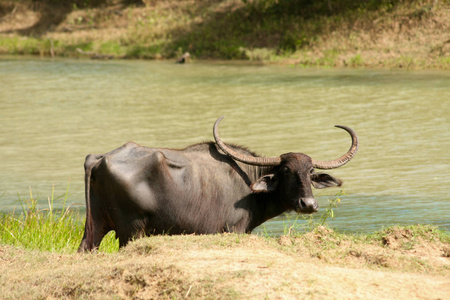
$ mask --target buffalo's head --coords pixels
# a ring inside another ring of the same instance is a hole
[[[264,192],[277,192],[289,208],[301,213],[313,213],[318,211],[318,204],[312,193],[311,185],[318,189],[336,186],[341,186],[342,182],[341,180],[325,173],[316,173],[314,169],[332,169],[340,167],[350,161],[357,151],[358,147],[358,139],[355,132],[351,129],[345,126],[335,126],[345,130],[352,136],[352,144],[348,152],[338,159],[331,161],[321,161],[315,160],[303,153],[287,153],[277,157],[257,157],[247,155],[237,152],[221,141],[218,134],[218,124],[224,118],[222,117],[215,122],[213,132],[217,144],[224,152],[235,160],[240,161],[247,164],[261,166],[272,166],[270,173],[261,177],[252,184],[251,188],[255,193]]]

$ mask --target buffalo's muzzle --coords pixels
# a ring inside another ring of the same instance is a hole
[[[300,198],[299,200],[297,212],[301,213],[305,213],[309,214],[317,212],[319,209],[319,207],[316,199],[314,198]]]

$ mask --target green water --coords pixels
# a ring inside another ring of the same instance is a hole
[[[131,140],[149,147],[184,147],[193,143],[212,140],[212,125],[219,116],[226,116],[219,128],[224,141],[243,145],[260,154],[273,156],[288,152],[303,152],[319,160],[335,159],[347,150],[351,142],[347,133],[333,126],[337,124],[353,127],[360,138],[360,150],[350,164],[329,172],[344,180],[345,195],[330,224],[344,231],[372,231],[391,224],[432,223],[450,230],[450,72],[424,71],[419,72],[339,69],[330,70],[289,67],[247,65],[235,63],[202,62],[180,65],[169,62],[147,61],[102,61],[0,57],[0,196],[0,210],[22,209],[17,197],[27,198],[30,188],[41,200],[44,208],[54,184],[56,196],[63,194],[70,179],[68,204],[75,208],[84,208],[83,162],[86,154],[108,152]],[[322,209],[340,189],[314,190]],[[283,231],[281,217],[265,223],[268,231]],[[56,200],[56,206],[62,206],[61,200]]]

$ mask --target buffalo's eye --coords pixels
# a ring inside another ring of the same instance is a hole
[[[289,168],[285,167],[284,166],[282,170],[284,174],[290,174],[291,172]]]
[[[314,174],[314,168],[312,168],[309,170],[309,174],[312,175]]]

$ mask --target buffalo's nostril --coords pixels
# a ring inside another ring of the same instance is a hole
[[[318,207],[317,200],[314,198],[301,198],[299,202],[300,210],[301,212],[308,213],[318,212]]]
[[[303,200],[302,198],[300,202],[300,207],[303,208],[306,206],[306,205]]]

